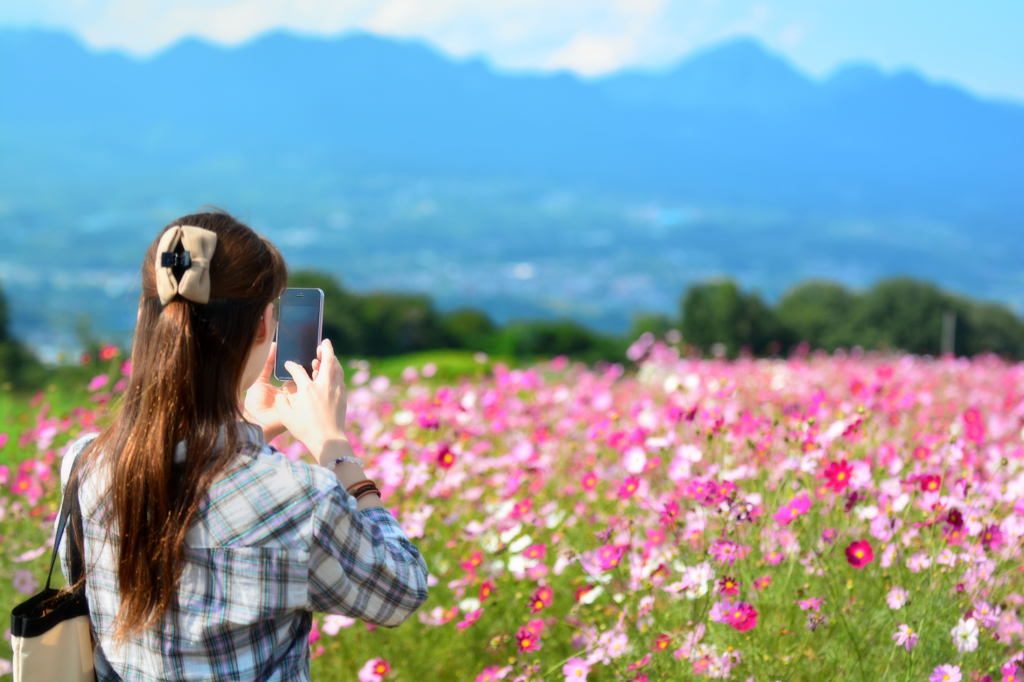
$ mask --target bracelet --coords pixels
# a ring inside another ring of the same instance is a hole
[[[363,479],[352,484],[346,487],[346,491],[351,493],[351,491],[366,484],[374,484],[374,481],[367,479]]]
[[[358,500],[359,499],[366,494],[375,493],[379,496],[380,495],[380,491],[375,484],[370,483],[359,488],[350,494]]]
[[[343,462],[351,462],[356,464],[362,468],[364,467],[362,460],[357,457],[351,456],[344,456],[339,458],[334,459],[333,466],[335,467],[339,464]]]
[[[372,489],[368,489],[364,491],[360,492],[360,494],[354,497],[358,501],[363,497],[369,494],[375,494],[379,497],[381,497],[381,493],[379,489],[375,488]]]

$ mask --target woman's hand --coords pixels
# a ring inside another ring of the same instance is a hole
[[[291,434],[308,448],[317,457],[327,441],[335,439],[345,439],[346,405],[347,400],[343,368],[335,355],[330,339],[324,339],[317,349],[317,358],[313,360],[313,378],[309,376],[300,364],[289,361],[284,366],[294,379],[285,382],[274,401],[278,419]]]
[[[247,390],[243,405],[243,414],[248,420],[260,425],[264,431],[265,439],[268,442],[282,433],[286,430],[279,417],[275,405],[275,399],[282,389],[271,383],[271,376],[276,359],[277,341],[271,343],[270,351],[259,376],[252,386]]]

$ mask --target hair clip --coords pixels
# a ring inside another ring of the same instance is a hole
[[[181,267],[187,269],[191,266],[192,262],[191,255],[187,250],[180,253],[170,251],[166,251],[161,254],[161,266],[166,267]]]

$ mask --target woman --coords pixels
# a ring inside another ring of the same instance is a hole
[[[274,245],[225,213],[186,215],[170,224],[149,247],[142,264],[142,291],[132,352],[132,373],[111,427],[71,443],[61,467],[62,491],[79,499],[82,526],[74,541],[85,561],[85,585],[95,637],[95,662],[98,680],[309,680],[309,635],[313,611],[342,614],[389,628],[404,622],[426,600],[428,569],[417,548],[409,541],[354,458],[345,435],[346,395],[342,370],[328,339],[319,346],[311,377],[295,362],[285,365],[293,378],[278,389],[269,382],[275,358],[275,301],[286,288],[288,270]],[[290,460],[265,442],[286,431],[305,445],[317,463]],[[65,576],[73,575],[67,553],[62,542],[61,561]]]

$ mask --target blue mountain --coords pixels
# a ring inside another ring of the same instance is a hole
[[[89,50],[70,35],[40,30],[1,30],[0,35],[0,156],[0,170],[14,178],[41,172],[54,181],[96,171],[128,179],[162,168],[190,168],[227,154],[250,161],[250,170],[300,155],[310,167],[363,169],[476,177],[516,177],[705,202],[780,206],[788,209],[866,214],[884,212],[1005,224],[1024,209],[1024,153],[1024,105],[978,98],[963,90],[930,82],[912,72],[884,73],[867,64],[848,65],[823,80],[811,79],[752,39],[736,39],[705,49],[662,71],[627,70],[601,78],[583,79],[567,73],[506,73],[479,59],[455,60],[424,43],[355,32],[327,39],[274,31],[230,49],[189,37],[148,59]]]

